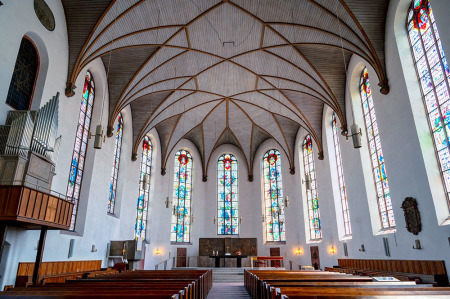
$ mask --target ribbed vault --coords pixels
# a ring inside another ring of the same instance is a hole
[[[265,0],[141,0],[84,1],[63,0],[68,24],[70,49],[68,82],[65,94],[72,96],[76,88],[74,83],[82,68],[100,56],[109,72],[109,132],[120,110],[131,104],[133,123],[134,156],[145,135],[154,128],[158,131],[162,147],[162,172],[164,173],[170,153],[181,139],[189,139],[197,148],[201,155],[204,179],[206,178],[210,157],[213,151],[222,144],[232,144],[242,151],[251,178],[256,150],[263,141],[273,137],[288,158],[290,167],[294,173],[295,138],[300,126],[309,131],[317,143],[320,159],[323,155],[322,138],[322,121],[324,105],[331,107],[338,115],[344,131],[347,127],[345,116],[345,66],[352,55],[359,55],[371,65],[378,75],[382,93],[389,92],[384,63],[384,23],[388,0],[369,1],[347,0],[287,0],[283,1]],[[87,5],[90,9],[76,10]]]

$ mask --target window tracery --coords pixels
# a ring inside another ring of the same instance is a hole
[[[428,121],[440,170],[448,205],[450,206],[450,155],[449,146],[450,124],[450,107],[449,94],[450,70],[446,58],[431,6],[430,1],[426,0],[414,0],[407,15],[407,31],[416,71],[419,81]]]
[[[284,203],[284,199],[282,183],[281,164],[281,157],[279,151],[275,150],[269,150],[263,157],[264,194],[265,211],[266,241],[271,242],[286,241],[286,237],[285,233],[286,229],[285,224]]]

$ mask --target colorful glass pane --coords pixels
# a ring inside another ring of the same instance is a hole
[[[313,147],[311,135],[307,135],[303,143],[303,157],[305,169],[305,177],[307,181],[310,180],[311,184],[311,188],[306,190],[309,222],[310,238],[312,240],[318,240],[322,238],[321,222],[320,217],[319,203],[318,199],[315,169],[313,153]]]
[[[149,197],[151,169],[152,157],[152,145],[149,138],[146,136],[143,141],[142,146],[141,165],[140,169],[139,182],[139,196],[137,202],[137,212],[135,228],[135,237],[145,240],[146,236],[146,229]]]
[[[348,208],[348,204],[344,177],[342,163],[341,153],[340,149],[339,130],[337,123],[337,115],[333,112],[332,121],[333,139],[334,143],[335,155],[338,175],[339,191],[343,215],[345,236],[348,236],[352,234],[351,229],[350,217]],[[373,129],[372,132],[373,135]]]
[[[382,151],[381,140],[378,131],[378,127],[374,108],[372,108],[371,113],[364,116],[365,120],[367,136],[369,143],[369,150],[372,158],[371,161],[376,190],[378,197],[378,205],[382,229],[394,227],[396,226],[391,204],[387,205],[386,202],[386,198],[390,196],[389,192],[389,188],[384,157]],[[370,84],[367,68],[365,68],[361,74],[362,79],[360,87],[360,91],[362,106],[364,107],[366,101],[373,101],[372,95],[367,93],[367,88]],[[377,127],[377,131],[372,131],[369,135],[370,127]]]
[[[175,155],[173,198],[173,211],[171,225],[171,242],[189,242],[190,240],[191,207],[192,178],[192,157],[190,153],[184,150],[179,150]]]
[[[115,202],[117,185],[117,179],[119,167],[120,155],[122,142],[123,128],[123,121],[122,116],[119,112],[116,135],[113,166],[112,169],[111,179],[109,191],[108,206],[108,213],[114,213]]]
[[[232,154],[223,154],[218,160],[217,169],[218,173],[217,177],[218,181],[218,231],[218,235],[235,235],[239,234],[238,193],[238,169],[237,160]]]
[[[90,122],[91,114],[85,114],[84,110],[92,111],[92,107],[94,99],[94,82],[91,74],[87,71],[85,78],[85,82],[84,84],[80,110],[74,145],[74,148],[69,176],[68,185],[66,193],[66,197],[74,203],[74,207],[71,219],[70,230],[74,231],[79,197],[79,193],[81,184],[87,145],[87,138],[83,136],[87,136],[90,129]]]
[[[279,151],[275,150],[269,150],[263,157],[264,194],[265,212],[264,214],[266,226],[266,241],[271,242],[286,241],[285,232],[284,201],[281,170],[281,157]]]
[[[448,90],[449,90],[450,71],[441,42],[437,25],[434,18],[431,6],[431,1],[428,1],[428,5],[424,7],[422,1],[415,0],[412,5],[411,12],[416,12],[413,16],[413,22],[418,25],[421,34],[416,37],[412,31],[416,30],[407,24],[407,28],[411,49],[416,58],[417,45],[426,49],[421,60],[415,63],[416,69],[422,92],[430,130],[433,136],[433,141],[440,170],[442,174],[443,186],[447,197],[447,201],[450,207],[449,185],[447,183],[447,173],[449,166],[448,133],[448,124],[450,120],[450,106]]]

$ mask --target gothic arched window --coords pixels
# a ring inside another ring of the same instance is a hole
[[[146,136],[143,141],[142,146],[142,150],[140,170],[139,181],[139,195],[137,203],[137,213],[135,229],[135,234],[136,238],[140,238],[145,241],[146,234],[146,230],[148,207],[149,195],[151,170],[152,156],[152,145],[150,139]]]
[[[333,112],[332,121],[332,125],[334,146],[336,162],[338,179],[340,200],[342,209],[344,226],[345,236],[349,236],[352,234],[351,229],[350,216],[348,206],[347,196],[343,170],[342,163],[340,144],[339,135],[339,129],[337,123],[337,115]]]
[[[39,63],[39,58],[38,53],[33,43],[28,38],[23,38],[21,42],[15,65],[9,88],[6,100],[6,104],[10,105],[13,108],[19,110],[29,110],[31,103],[36,81]]]
[[[310,240],[320,240],[322,237],[321,223],[320,216],[319,204],[317,190],[317,185],[316,176],[313,153],[313,147],[311,135],[307,135],[303,143],[303,154],[305,174],[305,180],[309,181],[308,185],[306,189],[308,210],[309,223],[310,235]]]
[[[173,212],[171,226],[171,242],[189,242],[190,240],[191,203],[192,181],[192,157],[190,153],[184,150],[179,150],[175,155],[173,198]]]
[[[94,100],[94,81],[90,72],[86,72],[85,80],[81,102],[81,106],[79,115],[74,147],[66,195],[68,199],[73,201],[74,205],[71,222],[70,230],[74,230],[80,194],[83,173],[86,153],[87,149],[88,135],[90,129],[90,125]]]
[[[238,207],[239,203],[238,192],[238,163],[236,158],[230,154],[223,154],[218,160],[218,199],[218,235],[235,235],[239,234],[239,211]]]
[[[116,194],[118,174],[120,158],[121,148],[122,143],[123,125],[123,121],[121,113],[119,113],[118,120],[116,135],[113,166],[112,169],[110,187],[109,191],[108,206],[108,213],[114,213]]]
[[[360,92],[367,136],[371,160],[373,175],[376,188],[379,212],[381,223],[383,229],[395,227],[395,222],[387,175],[384,157],[382,150],[381,144],[373,101],[367,67],[363,69],[360,81]]]
[[[411,50],[414,58],[414,63],[420,84],[426,110],[429,125],[433,139],[435,150],[448,203],[450,205],[449,199],[450,185],[450,158],[449,146],[450,124],[450,112],[449,89],[450,71],[433,14],[431,6],[428,0],[415,0],[411,5],[407,18],[407,27]]]
[[[281,169],[281,157],[279,151],[275,150],[269,150],[263,157],[264,194],[266,233],[266,241],[271,242],[286,241],[285,229],[284,200],[283,193]]]

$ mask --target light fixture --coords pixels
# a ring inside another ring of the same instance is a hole
[[[158,255],[161,254],[161,250],[158,248],[156,248],[154,252],[154,253]]]
[[[420,242],[420,240],[415,240],[415,246],[412,246],[413,249],[421,250],[422,248]]]
[[[92,245],[91,252],[97,252],[97,250],[95,246],[96,245]]]
[[[144,173],[141,181],[141,189],[145,190],[143,191],[147,190],[148,179],[147,174]]]
[[[331,254],[334,254],[335,252],[334,246],[332,245],[329,251]]]
[[[243,217],[241,215],[239,219],[239,224],[241,224],[243,219]]]
[[[361,249],[360,247],[359,251],[364,252],[365,252],[365,249],[364,244],[361,244]]]
[[[169,208],[169,196],[167,196],[165,202],[165,207],[168,208]]]
[[[295,250],[295,254],[300,255],[304,252],[302,250],[300,247]]]
[[[286,194],[285,199],[285,207],[288,207],[290,203],[290,200],[288,196]]]
[[[214,216],[213,221],[214,224],[216,224],[216,220],[217,220],[216,216]]]
[[[261,221],[264,222],[265,222],[265,218],[263,213],[261,216]]]
[[[361,148],[361,139],[362,133],[361,129],[355,122],[352,126],[351,124],[351,135],[346,135],[346,137],[347,141],[349,137],[352,137],[353,143],[354,148]],[[353,109],[352,110],[353,112]]]
[[[306,190],[311,190],[311,185],[312,179],[311,181],[311,176],[312,175],[309,174],[305,175],[305,180],[302,180],[302,184],[303,182],[306,186]]]

